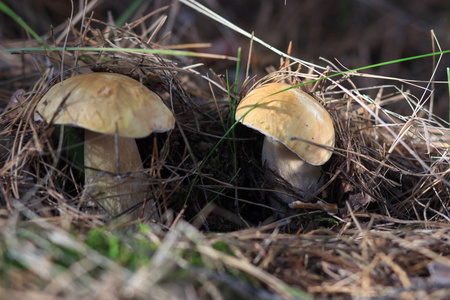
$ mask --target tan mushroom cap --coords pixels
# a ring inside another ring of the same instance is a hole
[[[57,112],[53,120],[53,124],[66,124],[83,128],[100,133],[114,135],[116,131],[116,123],[118,130],[118,135],[122,137],[137,138],[145,137],[154,132],[164,132],[174,128],[175,119],[172,113],[164,104],[158,95],[151,91],[139,82],[127,76],[113,73],[87,73],[70,78],[53,86],[44,96],[37,105],[36,119],[40,118],[39,113],[49,123]],[[64,99],[63,110],[59,109]]]
[[[273,138],[283,144],[311,165],[322,165],[330,158],[332,152],[322,147],[319,147],[312,144],[294,139],[294,137],[329,147],[333,147],[335,142],[335,132],[331,118],[326,109],[312,97],[298,89],[294,88],[271,96],[271,94],[293,87],[283,83],[270,83],[261,86],[253,90],[242,99],[237,108],[235,117],[238,121],[244,114],[256,104],[258,105],[248,113],[241,121],[245,125],[259,131],[265,135]]]

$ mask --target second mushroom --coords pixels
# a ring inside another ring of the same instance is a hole
[[[262,164],[277,174],[297,189],[303,198],[309,198],[323,183],[321,165],[328,161],[332,154],[330,148],[334,147],[335,135],[333,124],[330,116],[325,108],[311,96],[300,90],[284,83],[268,83],[253,90],[244,97],[237,107],[235,118],[245,125],[259,131],[265,135],[262,152]],[[291,203],[296,200],[287,194],[277,193],[278,197],[286,203]]]

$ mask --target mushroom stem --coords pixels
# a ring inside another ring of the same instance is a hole
[[[262,164],[275,172],[294,187],[299,189],[302,197],[307,198],[313,194],[323,183],[321,167],[312,165],[306,162],[288,148],[281,143],[272,138],[265,136],[262,152]],[[298,199],[294,198],[282,193],[277,193],[278,197],[286,203],[290,203]]]
[[[87,130],[85,130],[84,154],[85,166],[85,182],[89,192],[93,196],[109,217],[115,216],[143,201],[145,196],[146,189],[145,178],[143,172],[135,172],[142,170],[142,161],[135,140],[131,138],[118,137],[118,147],[119,153],[116,153],[116,145],[114,136],[102,134]],[[141,216],[142,210],[137,209],[132,217],[137,217]],[[147,203],[148,210],[152,208],[152,203]],[[117,174],[119,169],[121,174]],[[116,165],[119,160],[119,166]]]

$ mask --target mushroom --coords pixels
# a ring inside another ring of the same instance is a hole
[[[143,138],[154,132],[165,132],[174,128],[175,119],[172,113],[163,103],[158,95],[151,91],[138,81],[124,75],[109,73],[87,73],[67,79],[55,85],[45,94],[37,105],[35,119],[45,120],[54,124],[74,126],[85,129],[84,152],[85,176],[85,183],[88,191],[105,211],[108,217],[115,216],[140,203],[144,200],[146,185],[141,181],[122,175],[127,173],[142,170],[142,161],[134,138]],[[151,212],[152,203],[147,203],[146,214]],[[139,176],[144,177],[142,171]],[[134,216],[139,216],[137,211]]]
[[[253,90],[244,97],[237,107],[235,118],[243,124],[260,132],[265,135],[262,152],[262,164],[280,176],[294,187],[299,189],[303,198],[309,198],[323,183],[321,165],[328,161],[332,154],[329,148],[334,146],[335,134],[331,118],[327,111],[321,104],[308,94],[287,84],[281,83],[268,83]],[[278,197],[288,204],[296,201],[292,197],[277,192]]]

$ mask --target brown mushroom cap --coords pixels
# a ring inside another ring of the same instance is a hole
[[[247,111],[257,104],[241,121],[245,125],[259,131],[265,135],[279,141],[304,160],[312,165],[322,165],[329,159],[332,154],[330,150],[305,142],[291,138],[297,138],[329,147],[333,147],[335,142],[335,132],[331,118],[326,109],[312,97],[298,89],[283,83],[270,83],[261,86],[253,90],[242,99],[237,108],[235,117],[238,121]],[[273,95],[272,94],[288,88],[292,89]]]
[[[127,76],[113,73],[88,73],[72,77],[55,85],[46,93],[37,106],[36,111],[49,122],[53,119],[53,124],[66,124],[105,134],[115,135],[117,123],[118,135],[122,137],[139,138],[148,136],[153,132],[164,132],[174,128],[175,120],[171,112],[163,103],[158,95],[151,91],[139,82]],[[59,108],[64,99],[63,109]]]

